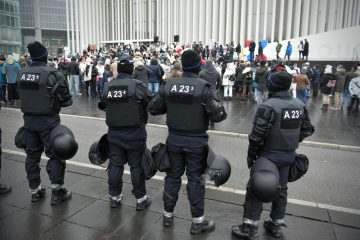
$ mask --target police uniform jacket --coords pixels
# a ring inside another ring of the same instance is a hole
[[[148,108],[149,112],[153,115],[167,114],[167,123],[169,130],[168,142],[181,147],[199,147],[207,145],[208,137],[206,131],[208,128],[210,117],[213,122],[220,122],[226,118],[226,114],[223,107],[219,107],[218,103],[219,101],[211,89],[211,85],[206,81],[198,77],[198,75],[193,73],[184,72],[181,78],[172,78],[161,87],[158,93],[150,103]]]
[[[248,155],[254,159],[261,156],[281,165],[282,164],[286,165],[291,163],[295,158],[295,151],[298,147],[299,143],[305,138],[313,134],[314,128],[310,122],[307,111],[304,104],[297,99],[293,98],[288,91],[272,93],[270,98],[259,106],[254,121],[254,126],[250,135],[249,136],[249,144]]]
[[[133,140],[146,138],[147,136],[145,128],[148,118],[147,110],[148,104],[152,96],[147,87],[142,81],[134,79],[133,80],[131,75],[123,73],[119,73],[116,79],[106,83],[104,89],[101,102],[99,104],[99,108],[106,111],[106,122],[109,128],[109,131],[118,131],[119,138],[123,140]]]
[[[32,62],[32,64],[28,67],[21,69],[18,74],[19,90],[21,105],[21,110],[24,114],[24,127],[29,130],[36,131],[40,131],[54,128],[56,126],[60,123],[59,113],[62,107],[66,107],[72,105],[71,95],[70,95],[65,76],[60,72],[54,68],[48,67],[46,63],[40,62]]]

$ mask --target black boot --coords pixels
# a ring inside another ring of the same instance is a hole
[[[66,189],[67,188],[60,188],[58,189],[54,189],[52,190],[51,205],[56,205],[64,201],[71,199],[72,195],[72,193],[71,191]]]
[[[8,185],[0,184],[0,194],[3,194],[11,192],[11,190],[12,190],[10,185]]]
[[[244,223],[240,225],[236,225],[232,227],[232,235],[233,235],[243,240],[258,240],[258,227],[254,225]]]
[[[173,216],[169,217],[163,216],[163,226],[166,227],[171,227],[173,225],[173,221],[174,217]]]
[[[192,222],[190,233],[193,234],[197,234],[206,232],[210,232],[214,230],[215,228],[215,222],[211,220],[211,221],[204,220],[204,221],[200,223],[196,223]]]
[[[142,201],[141,203],[137,203],[136,205],[136,209],[137,211],[141,211],[147,209],[151,204],[151,200],[148,196],[146,199],[147,200]]]
[[[121,205],[122,196],[120,197],[110,197],[110,204],[111,208],[116,208],[120,205]]]
[[[41,189],[36,192],[37,193],[32,193],[31,200],[33,202],[37,202],[44,198],[45,196],[46,190],[43,188],[41,188]]]
[[[276,238],[280,238],[282,235],[281,226],[286,226],[285,223],[277,223],[275,220],[275,222],[269,219],[266,219],[264,223],[264,227],[272,236]]]

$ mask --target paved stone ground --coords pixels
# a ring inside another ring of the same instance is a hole
[[[45,168],[46,161],[41,162],[42,169],[41,174],[42,184],[47,190],[45,199],[37,203],[31,203],[24,167],[25,156],[10,154],[5,151],[3,155],[3,173],[1,182],[13,185],[13,190],[10,194],[0,196],[0,240],[49,239],[55,240],[66,239],[88,240],[93,239],[144,239],[148,240],[171,239],[233,239],[230,232],[231,226],[240,223],[243,210],[242,206],[244,199],[243,195],[211,189],[206,189],[206,217],[216,221],[216,229],[213,233],[193,236],[189,232],[191,221],[189,207],[184,184],[182,188],[176,210],[175,225],[170,228],[163,228],[162,223],[162,196],[163,180],[147,180],[147,190],[153,201],[152,205],[147,211],[139,212],[135,210],[135,200],[131,193],[131,187],[129,175],[124,174],[124,198],[122,202],[122,206],[117,209],[110,209],[107,194],[107,175],[104,170],[82,167],[68,164],[66,174],[65,186],[73,190],[73,199],[58,206],[50,206],[50,185]],[[288,204],[286,220],[288,228],[284,228],[284,235],[282,239],[301,240],[305,239],[316,240],[358,240],[360,235],[360,215],[351,214],[293,204]],[[272,239],[261,226],[260,231],[260,239],[268,240]],[[269,215],[270,204],[265,204],[262,220]]]

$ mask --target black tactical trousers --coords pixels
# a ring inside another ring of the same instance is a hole
[[[41,181],[40,176],[40,163],[41,155],[45,149],[46,156],[50,158],[47,164],[46,168],[51,184],[56,184],[63,185],[64,181],[65,168],[66,166],[65,162],[59,160],[52,156],[49,149],[50,145],[49,135],[51,130],[41,131],[27,131],[25,135],[26,149],[27,158],[26,159],[25,166],[27,174],[27,178],[29,182],[29,188],[33,189],[37,188],[40,184]]]
[[[285,166],[278,167],[280,179],[281,190],[279,195],[276,200],[272,202],[271,212],[270,213],[270,217],[275,220],[278,219],[284,219],[287,202],[287,187],[290,164]],[[248,182],[244,206],[244,215],[243,217],[251,220],[258,221],[260,217],[263,207],[263,203],[256,199],[251,193],[249,189],[249,184]]]
[[[186,173],[188,180],[187,187],[188,199],[190,203],[192,217],[195,218],[200,217],[204,215],[204,199],[205,189],[204,182],[202,175],[204,172],[206,161],[206,154],[205,147],[197,148],[183,148],[172,145],[168,143],[168,151],[171,163],[171,169],[167,172],[167,176],[165,178],[165,183],[163,196],[164,206],[164,210],[168,212],[173,212],[178,198],[178,193],[180,189],[182,181],[181,182],[181,177],[184,173],[186,168]]]
[[[138,199],[143,197],[146,193],[145,180],[143,172],[141,165],[141,158],[145,148],[146,143],[146,139],[132,140],[123,141],[118,139],[116,131],[108,131],[108,138],[110,154],[109,158],[110,162],[108,170],[108,174],[109,194],[112,196],[117,196],[122,193],[122,189],[123,185],[122,177],[124,169],[124,165],[128,163],[130,167],[131,177],[133,188],[132,192],[134,196]]]

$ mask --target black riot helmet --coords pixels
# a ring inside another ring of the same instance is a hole
[[[78,144],[75,140],[74,135],[70,129],[63,125],[59,125],[53,129],[50,133],[50,146],[52,154],[58,159],[61,160],[67,160],[72,158],[77,152],[78,148]]]
[[[279,174],[278,169],[275,164],[266,158],[260,157],[255,162],[251,169],[250,174],[250,191],[260,202],[266,203],[274,201],[278,196],[280,192],[281,187],[279,181]]]
[[[104,134],[100,139],[99,141],[93,143],[90,148],[89,151],[88,156],[91,163],[95,165],[101,165],[106,162],[109,157],[109,146],[107,138],[107,134]]]
[[[215,186],[219,187],[221,185],[225,184],[229,178],[231,174],[231,166],[227,159],[221,156],[217,155],[209,148],[208,150],[207,165],[207,169],[206,173],[210,176],[210,180],[214,181]]]

